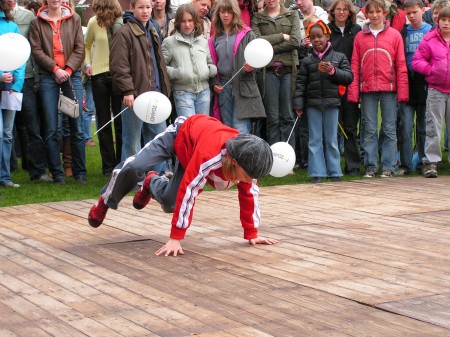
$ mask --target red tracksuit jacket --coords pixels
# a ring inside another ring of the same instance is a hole
[[[223,162],[227,154],[227,150],[225,144],[228,139],[234,138],[240,133],[236,130],[224,125],[211,117],[203,115],[195,115],[188,118],[179,129],[174,145],[175,152],[180,163],[185,170],[177,195],[175,208],[172,220],[171,238],[180,240],[184,238],[186,230],[191,224],[196,197],[202,192],[206,183],[219,190],[223,190],[232,187],[233,183],[225,179],[222,170]],[[259,190],[256,179],[251,183],[241,182],[237,184],[240,209],[240,218],[244,232],[244,239],[252,239],[258,237],[258,229],[260,222],[260,213],[258,199]]]

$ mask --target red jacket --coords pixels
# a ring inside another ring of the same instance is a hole
[[[206,183],[219,190],[227,189],[235,184],[225,179],[222,170],[223,161],[228,153],[225,144],[228,139],[234,138],[240,133],[236,130],[224,125],[216,119],[205,115],[193,115],[184,121],[177,134],[174,145],[175,152],[181,165],[185,170],[177,195],[176,203],[172,220],[171,238],[180,240],[184,238],[186,230],[191,224],[195,199],[203,190]],[[244,231],[244,239],[257,238],[260,219],[260,215],[258,199],[259,190],[256,179],[251,183],[241,182],[237,184],[240,209],[240,218]]]
[[[368,24],[366,24],[362,31],[357,34],[354,41],[354,47],[351,64],[352,71],[354,75],[354,79],[348,89],[348,100],[351,102],[359,102],[360,97],[360,93],[383,92],[397,92],[397,98],[398,102],[407,102],[409,96],[408,77],[404,49],[402,37],[398,31],[390,27],[388,22],[385,20],[385,28],[375,37],[369,29]]]

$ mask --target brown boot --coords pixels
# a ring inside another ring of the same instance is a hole
[[[73,176],[71,164],[72,160],[71,155],[71,141],[70,137],[63,137],[62,140],[63,144],[62,148],[63,164],[64,172],[66,177],[70,177]]]

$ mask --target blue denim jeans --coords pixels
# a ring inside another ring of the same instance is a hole
[[[250,133],[251,129],[251,121],[249,118],[245,119],[239,119],[237,116],[236,104],[235,103],[232,91],[232,84],[230,83],[224,87],[218,98],[219,100],[219,109],[223,124],[231,127],[237,129],[241,133],[246,134]],[[227,82],[225,81],[220,83],[222,86]]]
[[[146,144],[153,139],[160,133],[165,131],[166,127],[166,122],[155,124],[144,123],[141,119],[138,118],[132,109],[127,109],[121,114],[122,120],[122,161],[124,161],[128,158],[138,153],[142,148],[141,144]],[[152,168],[152,170],[159,172],[164,172],[167,164],[163,163]]]
[[[338,177],[342,176],[342,171],[340,165],[340,155],[337,136],[339,112],[339,107],[328,107],[323,110],[309,106],[307,109],[308,116],[309,138],[308,171],[308,177]]]
[[[85,97],[85,105],[87,110],[83,112],[82,118],[83,120],[83,132],[85,141],[92,139],[91,126],[92,122],[92,118],[95,112],[95,107],[92,90],[92,83],[90,77],[86,82],[85,87],[84,85]]]
[[[364,151],[365,153],[364,160],[366,171],[377,172],[378,166],[378,105],[380,102],[381,116],[381,128],[384,133],[384,137],[381,146],[381,162],[383,171],[388,170],[394,173],[396,164],[397,144],[396,128],[397,122],[397,97],[396,93],[386,92],[374,92],[372,93],[365,93],[361,94],[361,111],[364,116]]]
[[[416,146],[419,156],[419,168],[421,165],[422,159],[424,156],[424,150],[426,133],[425,116],[426,104],[418,105],[411,105],[403,102],[400,106],[399,127],[398,131],[400,147],[400,158],[401,166],[409,171],[412,171],[413,145],[414,116],[416,115]]]
[[[60,88],[67,97],[73,98],[73,94],[68,81],[60,85],[55,82],[55,76],[52,74],[40,74],[40,93],[42,104],[43,132],[47,155],[49,169],[54,179],[63,179],[64,175],[61,164],[60,148],[61,130],[59,121],[63,116],[57,109]],[[73,174],[75,178],[86,177],[86,168],[85,145],[84,137],[82,129],[82,120],[79,116],[78,118],[68,118],[71,143],[72,167]],[[82,116],[82,85],[80,71],[72,73],[71,80],[79,104],[80,112],[80,116]]]
[[[266,111],[267,118],[266,121],[266,135],[268,143],[271,145],[277,142],[283,141],[287,141],[293,126],[294,119],[292,109],[292,105],[291,82],[292,78],[291,74],[286,74],[280,77],[272,73],[266,73],[265,82],[264,104]],[[292,147],[295,148],[295,137],[291,137],[289,142]]]
[[[0,169],[0,183],[3,184],[11,182],[10,169],[10,164],[11,154],[13,142],[13,132],[14,120],[16,112],[15,110],[0,109],[0,158],[1,162]]]
[[[174,103],[175,103],[177,114],[179,116],[183,116],[187,117],[191,116],[195,114],[200,114],[209,115],[210,107],[210,90],[211,89],[207,88],[202,91],[198,93],[194,93],[186,91],[177,90],[173,92]]]

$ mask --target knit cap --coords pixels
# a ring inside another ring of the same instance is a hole
[[[231,157],[236,159],[238,163],[252,179],[256,179],[268,175],[272,167],[273,161],[273,156],[272,151],[268,143],[262,139],[252,134],[238,134],[236,138],[230,139],[226,142],[226,147]]]

